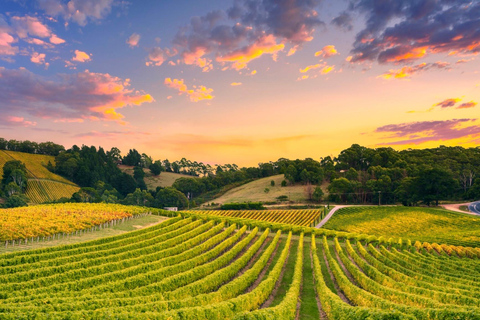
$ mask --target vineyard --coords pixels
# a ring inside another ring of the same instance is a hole
[[[221,222],[181,214],[155,226],[114,237],[65,246],[0,255],[0,319],[238,319],[412,319],[480,319],[478,251],[474,258],[462,257],[448,246],[441,250],[427,243],[413,245],[383,242],[373,238],[368,243],[360,237],[338,233],[336,238],[332,232],[319,229],[305,228],[298,234],[235,224],[229,218]]]
[[[451,244],[459,246],[469,246],[480,247],[480,217],[467,214],[461,214],[438,209],[402,207],[352,207],[339,209],[323,228],[353,233],[368,234],[388,238],[392,237],[397,238],[416,240],[423,242],[440,243]]]
[[[185,212],[198,213],[205,213],[209,215],[230,217],[239,218],[250,219],[269,222],[288,224],[302,226],[312,226],[319,222],[320,218],[323,217],[324,209],[302,209],[300,210],[219,210],[197,211],[194,210]]]
[[[55,235],[64,235],[81,230],[85,230],[100,226],[105,223],[134,216],[145,212],[145,208],[117,205],[95,204],[56,204],[54,205],[47,205],[24,207],[9,209],[0,209],[0,241],[19,240],[29,241],[33,242],[34,238],[43,237],[49,237]]]
[[[78,191],[79,187],[69,184],[54,181],[46,180],[30,179],[27,183],[26,195],[32,203],[41,204],[39,203],[49,202],[57,200],[61,198],[66,198],[70,199],[74,193]]]

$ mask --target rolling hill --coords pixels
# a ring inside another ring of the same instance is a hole
[[[276,198],[283,195],[287,196],[291,201],[298,202],[303,202],[307,201],[307,197],[305,193],[305,186],[301,185],[297,185],[282,187],[281,183],[284,179],[284,174],[259,179],[230,190],[220,197],[215,199],[213,202],[222,204],[227,203],[240,202],[253,202],[257,201],[268,202],[272,202],[276,201]],[[276,183],[272,188],[271,184],[272,180]],[[265,188],[269,189],[268,193],[265,192]]]
[[[26,194],[31,203],[35,203],[35,204],[57,200],[63,197],[70,198],[72,194],[78,191],[79,187],[72,182],[60,176],[49,171],[46,167],[48,162],[55,163],[55,159],[53,156],[33,154],[11,151],[0,150],[0,175],[3,175],[3,166],[7,161],[18,160],[25,164],[27,171],[28,179]]]
[[[172,186],[175,181],[176,180],[183,177],[186,178],[196,178],[193,176],[187,175],[169,172],[163,172],[158,176],[153,176],[149,169],[144,168],[145,176],[144,180],[146,184],[148,189],[155,190],[157,186],[164,187],[168,187]],[[133,166],[119,165],[119,168],[123,171],[133,176],[133,172],[134,168]]]

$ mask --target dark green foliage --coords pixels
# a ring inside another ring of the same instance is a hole
[[[9,183],[14,181],[12,174],[15,170],[19,170],[24,173],[25,177],[27,175],[27,171],[25,166],[21,161],[17,160],[12,160],[6,162],[3,167],[3,171],[2,184],[5,185]]]
[[[176,189],[172,187],[168,187],[159,190],[156,195],[154,202],[154,206],[158,208],[169,207],[178,207],[180,210],[188,207],[188,200],[184,194]]]
[[[282,180],[281,185],[282,187],[286,187],[287,185],[287,181],[286,180]]]
[[[13,208],[18,207],[27,206],[27,199],[24,195],[18,194],[14,194],[8,198],[4,204],[4,208]]]
[[[250,202],[248,203],[235,203],[223,204],[220,209],[223,210],[261,210],[265,209],[265,208],[261,202]]]
[[[321,187],[320,186],[316,186],[314,191],[312,195],[312,200],[316,202],[321,202],[323,198],[324,194],[324,193]]]
[[[122,162],[124,165],[135,166],[140,166],[142,158],[142,157],[139,152],[135,149],[130,149],[128,153],[124,158],[123,156]]]
[[[273,180],[271,180],[270,184],[273,188],[275,185],[275,181]]]
[[[164,169],[160,161],[156,161],[150,165],[149,168],[149,169],[154,176],[158,176]]]
[[[89,187],[83,187],[77,192],[73,194],[71,200],[75,202],[87,203],[91,203],[100,202],[101,200],[100,196],[96,189]]]

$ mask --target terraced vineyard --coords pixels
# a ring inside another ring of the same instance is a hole
[[[332,232],[320,229],[304,228],[296,236],[291,232],[231,224],[237,218],[227,218],[222,222],[209,219],[195,219],[193,214],[181,214],[153,227],[113,237],[67,246],[0,255],[0,319],[238,319],[421,319],[480,319],[480,271],[478,258],[460,258],[454,253],[439,252],[409,245],[391,244],[371,238],[369,244],[355,240],[365,238],[338,232],[339,239]]]
[[[405,207],[352,207],[339,209],[323,228],[341,231],[363,234],[370,234],[378,237],[382,236],[387,239],[391,237],[395,238],[410,239],[414,242],[419,241],[424,242],[452,244],[458,246],[469,246],[480,247],[480,217],[467,214],[456,213],[440,209]]]
[[[30,201],[37,204],[46,202],[50,202],[62,198],[66,198],[70,199],[74,193],[81,189],[77,186],[55,181],[34,179],[30,179],[27,183],[26,195]]]
[[[298,210],[219,210],[197,211],[194,210],[185,212],[205,214],[217,216],[233,217],[237,218],[250,219],[269,222],[289,224],[301,226],[314,226],[314,224],[318,223],[324,210],[322,209],[302,209]]]

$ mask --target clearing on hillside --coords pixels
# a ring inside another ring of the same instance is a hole
[[[213,200],[213,202],[223,204],[228,203],[257,202],[255,201],[270,202],[275,202],[279,196],[286,196],[290,201],[299,202],[307,202],[307,196],[305,190],[306,187],[302,185],[297,185],[282,187],[281,184],[284,179],[284,174],[273,176],[259,179],[230,190],[220,197]],[[272,179],[275,183],[275,186],[271,186]],[[265,192],[265,188],[269,188],[269,192]],[[312,186],[313,190],[316,186]]]
[[[170,172],[163,172],[158,176],[153,176],[149,169],[143,168],[144,172],[145,172],[145,176],[144,180],[149,190],[155,190],[158,186],[163,187],[168,187],[172,186],[175,181],[180,178],[197,178],[193,176],[181,174]],[[123,171],[133,176],[133,172],[134,168],[133,166],[119,165],[118,167]]]
[[[429,208],[401,207],[350,207],[338,210],[329,221],[325,224],[324,228],[333,230],[364,234],[369,234],[377,236],[382,236],[386,238],[394,237],[421,241],[451,244],[462,246],[480,246],[480,217],[467,214],[450,212],[446,210]]]

